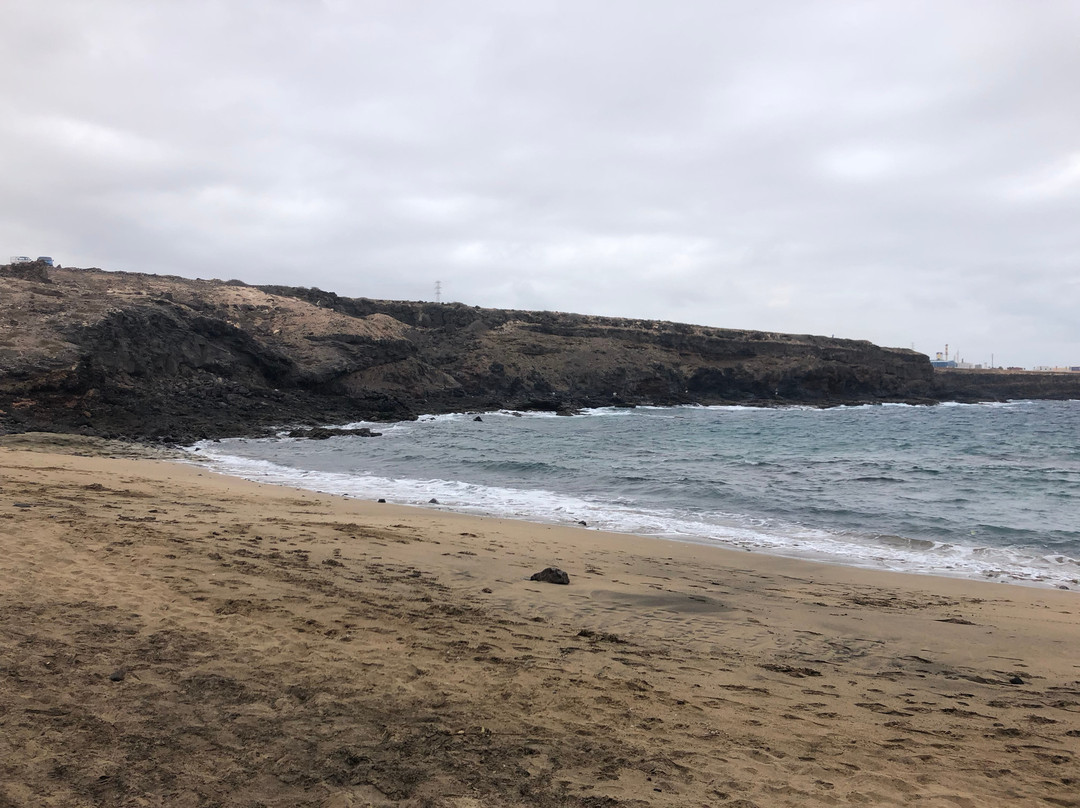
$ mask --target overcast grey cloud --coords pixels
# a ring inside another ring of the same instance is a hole
[[[357,296],[432,300],[437,279],[446,298],[483,306],[561,310],[856,338],[933,353],[949,343],[971,361],[1024,366],[1080,363],[1080,2],[782,0],[439,2],[7,0],[0,9],[0,248],[11,254],[50,254],[66,265],[315,286]]]

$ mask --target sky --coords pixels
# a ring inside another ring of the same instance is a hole
[[[0,255],[51,255],[62,265],[308,286],[352,296],[415,300],[440,299],[487,307],[554,310],[861,339],[892,346],[1004,366],[1080,365],[1080,3],[1071,0],[603,0],[175,0],[3,0],[0,17]]]

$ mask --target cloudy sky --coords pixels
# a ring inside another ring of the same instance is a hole
[[[856,338],[933,353],[948,344],[968,361],[1027,366],[1080,363],[1080,3],[1073,0],[754,0],[386,0],[4,0],[0,11],[0,256],[49,254],[65,265],[314,286],[352,296],[432,300],[439,280],[443,299],[484,306],[560,310]]]

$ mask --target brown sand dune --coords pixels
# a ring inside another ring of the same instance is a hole
[[[348,500],[244,482],[170,462],[68,455],[94,446],[44,446],[52,451],[0,450],[0,806],[448,806],[961,806],[1080,806],[1080,600],[1076,593],[861,571],[556,526],[541,526]],[[569,587],[530,582],[528,575],[552,563],[570,572]]]

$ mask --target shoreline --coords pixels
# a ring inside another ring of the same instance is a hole
[[[865,570],[643,537],[398,506],[253,483],[191,464],[102,456],[116,447],[44,445],[42,452],[0,447],[0,638],[6,674],[0,682],[0,803],[54,805],[146,804],[251,806],[576,806],[999,805],[1075,805],[1080,745],[1080,605],[1075,593],[980,581]],[[552,564],[570,573],[569,587],[531,582],[528,576]]]
[[[201,441],[186,450],[210,460],[216,471],[260,482],[297,487],[365,500],[381,497],[430,510],[525,520],[537,524],[581,524],[611,532],[857,568],[1080,592],[1080,573],[1075,556],[1054,547],[1020,543],[1023,538],[1035,543],[1042,537],[1030,531],[1013,545],[995,544],[993,538],[929,529],[896,535],[893,523],[848,523],[797,522],[798,516],[759,519],[710,511],[667,511],[662,505],[619,501],[614,494],[580,495],[540,480],[517,485],[464,475],[469,482],[461,482],[447,469],[416,473],[410,468],[383,476],[377,469],[354,474],[346,467],[318,463],[289,465],[290,450],[244,452],[244,442],[273,442],[256,438],[224,442]],[[473,412],[420,415],[420,422],[471,420]],[[324,428],[329,432],[381,427],[373,422],[359,421]],[[580,414],[586,418],[619,416],[618,408],[601,408]],[[936,404],[940,407],[1008,407],[1019,402],[975,404]],[[654,409],[754,409],[739,406],[691,407]],[[545,420],[557,417],[555,413],[530,413],[525,416]],[[343,442],[334,444],[333,451],[354,451]],[[296,444],[299,455],[309,454],[302,439]],[[503,410],[499,416],[522,414]],[[798,405],[789,409],[816,409]]]
[[[798,553],[793,549],[772,550],[761,547],[739,546],[721,539],[689,535],[679,536],[654,533],[636,533],[604,529],[563,520],[507,516],[455,507],[440,501],[436,504],[417,502],[387,502],[393,506],[414,509],[424,513],[454,515],[485,520],[506,521],[539,527],[557,527],[603,534],[604,536],[643,539],[650,541],[707,548],[731,554],[747,553],[773,558],[873,573],[878,572],[892,575],[911,576],[1033,588],[1037,590],[1058,590],[1076,593],[1080,590],[1043,580],[1016,576],[1009,580],[997,579],[944,571],[906,570],[876,566],[868,562],[860,563],[845,562],[823,551]],[[291,490],[302,491],[359,502],[372,502],[371,498],[360,495],[299,486],[287,481],[271,481],[213,467],[213,459],[206,458],[208,471],[229,478]],[[184,458],[174,458],[176,463],[190,462]],[[197,464],[199,459],[197,455],[189,461]]]

